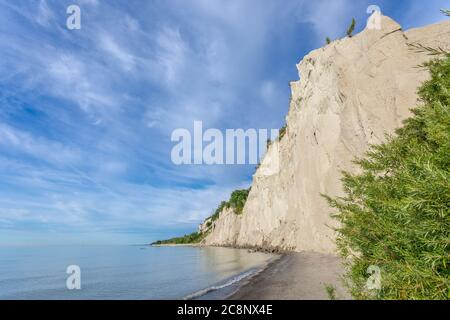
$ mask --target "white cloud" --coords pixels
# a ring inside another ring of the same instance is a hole
[[[308,4],[304,4],[298,12],[299,21],[303,23],[311,23],[316,31],[318,38],[318,42],[322,44],[326,37],[334,38],[343,36],[345,32],[345,26],[350,22],[348,19],[356,9],[355,1],[345,0],[336,0],[330,1],[322,0],[318,0]]]
[[[26,132],[21,131],[5,124],[0,123],[0,145],[8,149],[6,150],[15,150],[19,151],[43,161],[45,161],[60,165],[74,163],[80,161],[80,153],[74,149],[66,146],[58,142],[49,140],[44,138],[37,138]]]
[[[12,190],[3,193],[5,197],[0,198],[0,220],[11,223],[26,221],[34,221],[51,225],[62,225],[66,227],[76,227],[87,231],[100,227],[105,229],[144,225],[151,226],[170,227],[201,222],[204,218],[210,215],[212,211],[220,202],[228,197],[233,188],[215,186],[204,189],[170,188],[162,188],[114,181],[114,194],[98,185],[93,185],[74,172],[60,180],[63,176],[58,173],[48,169],[40,170],[22,167],[22,171],[15,176],[11,175],[0,174],[1,179],[7,179],[13,187],[17,184],[22,185],[34,186],[36,191],[34,195],[30,195],[17,193]],[[81,187],[75,192],[71,191],[77,184]]]
[[[181,37],[179,30],[167,27],[165,27],[156,34],[157,51],[155,55],[159,65],[161,66],[161,73],[170,87],[177,84],[179,80],[179,76],[183,74],[183,70],[182,69],[185,63],[185,59],[187,48]],[[172,89],[176,89],[173,86]]]
[[[275,81],[269,80],[264,80],[261,85],[260,89],[260,93],[262,101],[265,105],[266,106],[274,108],[279,108],[280,103],[285,100],[283,100],[282,90],[279,87]]]
[[[54,15],[53,12],[49,7],[46,0],[40,0],[36,17],[36,22],[45,27],[49,27],[50,26],[50,22],[54,19]]]
[[[130,71],[134,68],[135,64],[135,58],[122,47],[118,45],[114,39],[109,34],[103,34],[100,38],[100,45],[103,50],[108,54],[112,56],[117,59],[120,64],[125,70]]]

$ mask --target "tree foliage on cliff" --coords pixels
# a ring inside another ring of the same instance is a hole
[[[419,90],[421,105],[413,110],[413,116],[404,122],[403,128],[397,130],[395,136],[389,136],[386,143],[372,147],[365,157],[354,162],[360,167],[360,173],[356,174],[345,172],[342,180],[346,196],[338,198],[328,198],[330,204],[339,212],[334,216],[340,223],[337,243],[340,251],[344,257],[349,257],[347,279],[354,298],[365,299],[369,298],[390,299],[450,299],[450,252],[449,248],[450,242],[450,55],[446,54],[444,59],[431,61],[427,65],[431,73],[431,79],[423,84]],[[381,268],[381,289],[375,294],[367,290],[366,284],[368,277],[367,270],[372,264]]]
[[[347,33],[347,36],[352,37],[353,35],[353,33],[355,29],[356,23],[356,21],[353,17],[352,20],[351,24],[348,29],[346,33]]]
[[[242,190],[237,190],[233,192],[232,193],[227,205],[228,208],[233,208],[236,215],[237,214],[242,214],[243,209],[247,200],[250,189],[244,189]]]
[[[232,208],[237,215],[242,214],[243,209],[245,205],[247,198],[251,188],[247,189],[233,191],[228,201],[222,201],[214,213],[210,218],[211,219],[207,224],[207,228],[211,227],[213,222],[218,219],[221,212],[226,208]],[[199,243],[207,236],[210,230],[208,229],[202,233],[200,232],[195,232],[191,234],[185,235],[181,237],[177,237],[165,240],[159,240],[151,244],[154,245],[179,244],[192,244]]]
[[[279,129],[279,132],[278,139],[281,141],[285,135],[287,131],[287,124],[284,125],[284,126]]]
[[[203,240],[205,235],[198,232],[194,232],[194,233],[186,235],[181,237],[177,237],[166,240],[159,240],[151,244],[154,245],[175,244],[191,244],[200,243],[202,239]]]
[[[226,208],[233,208],[235,214],[242,214],[242,212],[249,194],[251,188],[248,189],[236,190],[232,192],[232,193],[229,200],[227,201],[222,201],[211,217],[211,220],[214,221],[218,219],[221,212]]]

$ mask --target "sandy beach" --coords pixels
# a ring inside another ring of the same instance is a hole
[[[247,281],[234,293],[227,299],[236,300],[285,300],[289,299],[296,300],[325,300],[330,298],[326,290],[326,286],[334,286],[336,299],[349,299],[351,298],[344,288],[340,277],[341,277],[343,270],[340,258],[336,256],[316,253],[304,252],[302,253],[290,253],[286,254],[269,264],[267,268]]]

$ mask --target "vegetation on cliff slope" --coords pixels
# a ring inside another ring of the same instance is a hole
[[[450,298],[450,163],[450,55],[446,54],[444,59],[432,61],[426,65],[431,70],[431,79],[423,84],[419,90],[421,105],[413,110],[413,116],[404,122],[404,127],[398,130],[395,136],[389,136],[386,143],[372,147],[365,157],[354,162],[360,167],[360,173],[356,174],[345,172],[342,180],[346,196],[334,199],[327,197],[330,203],[339,212],[334,216],[340,223],[337,243],[340,251],[344,257],[349,257],[347,278],[352,294],[359,299],[446,299]],[[381,271],[381,290],[367,290],[368,266],[378,266]]]
[[[154,245],[177,244],[191,244],[200,243],[207,235],[213,222],[218,219],[221,212],[226,208],[233,208],[234,213],[238,215],[242,213],[244,207],[249,193],[251,188],[247,189],[233,191],[228,201],[222,201],[212,216],[208,217],[205,221],[209,220],[206,227],[207,227],[206,231],[202,232],[196,232],[181,237],[177,237],[165,240],[159,240],[151,244]]]
[[[235,214],[242,214],[243,209],[245,205],[248,195],[251,189],[251,188],[248,189],[236,190],[232,192],[232,193],[229,200],[227,201],[222,201],[211,217],[211,220],[214,221],[218,219],[221,212],[226,208],[233,208]]]
[[[287,124],[284,125],[284,126],[279,129],[279,134],[278,138],[280,142],[285,135],[287,130]]]
[[[159,240],[151,244],[154,245],[175,244],[191,244],[200,243],[206,235],[198,232],[194,232],[194,233],[186,235],[181,237],[177,237],[166,240]]]
[[[228,208],[232,208],[237,215],[242,214],[243,210],[244,207],[250,191],[250,189],[245,189],[241,190],[237,190],[233,191],[229,200],[227,203],[226,207]]]
[[[355,29],[356,23],[356,21],[353,17],[351,23],[351,24],[348,29],[347,32],[346,31],[348,37],[352,37],[353,35],[353,33]]]

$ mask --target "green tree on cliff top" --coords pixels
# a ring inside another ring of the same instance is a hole
[[[347,35],[350,37],[354,36],[353,35],[354,29],[355,31],[356,22],[354,18],[352,18],[352,21],[350,26],[347,31]]]

